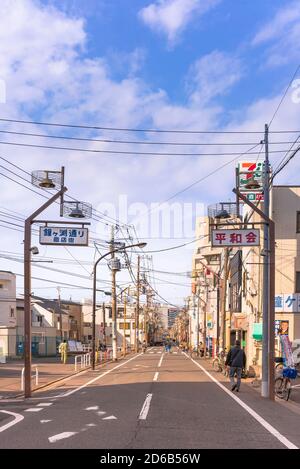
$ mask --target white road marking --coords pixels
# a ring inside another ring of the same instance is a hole
[[[14,417],[15,417],[14,420],[0,427],[0,432],[2,432],[6,430],[12,426],[16,424],[24,419],[24,416],[20,414],[8,411],[0,410],[0,412],[10,415]]]
[[[157,381],[158,379],[159,372],[156,372],[154,376],[153,381]]]
[[[97,414],[99,415],[103,415],[107,413],[104,411],[98,411]]]
[[[157,351],[158,354],[161,354],[163,352],[161,351]]]
[[[163,360],[164,354],[162,354],[162,355],[159,362],[158,367],[162,367],[161,366]]]
[[[276,438],[285,446],[289,449],[300,449],[291,442],[277,430],[271,425],[262,417],[250,407],[246,404],[238,397],[229,390],[215,378],[203,367],[201,365],[191,358],[185,353],[184,353],[188,359],[189,357],[193,363],[197,366],[216,384],[233,399],[243,408],[259,423],[270,433]]]
[[[67,397],[77,392],[102,378],[103,377],[115,370],[123,366],[133,360],[142,355],[142,353],[139,354],[120,364],[103,373],[84,384],[74,389],[60,395],[57,397]]]
[[[113,420],[118,418],[112,415],[111,416],[105,417],[101,420]]]
[[[85,410],[89,411],[92,410],[98,410],[99,408],[99,406],[92,406],[85,409]]]
[[[54,403],[40,403],[36,406],[39,407],[47,407],[52,405]]]
[[[154,352],[152,351],[148,353],[154,354]]]
[[[65,432],[49,437],[48,439],[50,443],[53,443],[60,440],[68,438],[78,433],[79,432]]]
[[[147,394],[147,396],[144,403],[141,411],[139,417],[139,419],[145,420],[147,417],[150,407],[151,400],[152,398],[152,394]]]
[[[47,423],[53,421],[51,420],[40,420],[40,423]]]
[[[89,423],[91,424],[86,424],[86,426],[90,427],[94,427],[97,425],[93,423]]]
[[[41,407],[37,407],[33,408],[29,408],[24,411],[26,412],[38,412],[43,410],[43,408]]]

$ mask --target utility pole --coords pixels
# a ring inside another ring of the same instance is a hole
[[[252,210],[260,215],[268,227],[269,255],[269,283],[267,286],[269,311],[268,309],[268,336],[267,361],[266,365],[268,366],[268,394],[266,395],[262,393],[262,397],[267,397],[271,400],[275,399],[274,390],[274,375],[275,371],[274,362],[275,334],[275,225],[274,221],[270,218],[254,204],[247,199],[238,189],[233,189],[233,192],[237,194],[243,200],[245,204],[249,205]]]
[[[135,352],[138,353],[139,349],[139,316],[140,300],[140,296],[139,298],[140,292],[140,255],[138,255],[137,272],[137,295],[136,306],[135,325],[136,329],[135,330]]]
[[[228,252],[228,248],[224,248],[224,273],[222,285],[222,292],[221,313],[221,317],[220,338],[220,344],[223,349],[225,348],[226,344],[225,345],[226,337],[225,325],[226,323],[226,292],[227,288],[228,266],[228,259],[229,257]]]
[[[198,291],[197,302],[197,308],[196,325],[196,345],[197,353],[199,350],[199,325],[200,301],[200,291]]]
[[[105,303],[104,301],[102,305],[103,317],[103,340],[104,350],[106,350],[106,312]]]
[[[263,248],[264,246],[263,269],[263,328],[262,351],[262,384],[261,391],[262,397],[268,397],[269,393],[268,385],[269,386],[268,360],[269,350],[268,352],[269,336],[269,297],[268,299],[269,291],[269,230],[268,225],[264,224],[264,241]],[[265,123],[265,135],[264,139],[265,147],[265,158],[263,170],[263,192],[264,196],[263,211],[265,216],[269,218],[269,207],[270,203],[269,194],[269,162],[268,139],[268,125]]]
[[[126,327],[126,318],[127,300],[127,289],[125,289],[124,296],[124,315],[123,332],[124,332],[123,339],[123,354],[125,357],[126,353],[126,333],[125,335]],[[129,290],[129,287],[128,288]]]
[[[57,288],[58,296],[59,316],[60,314],[60,329],[61,343],[63,340],[63,333],[62,322],[62,318],[61,301],[61,294],[60,296],[61,291],[61,287],[58,286]]]
[[[112,226],[111,229],[111,241],[110,246],[112,265],[112,285],[111,290],[112,296],[111,294],[112,300],[112,343],[113,357],[113,361],[117,361],[117,306],[116,301],[117,303],[116,296],[116,269],[115,271],[113,260],[115,259],[114,244],[114,226]]]

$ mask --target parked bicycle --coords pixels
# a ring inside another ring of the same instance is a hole
[[[287,401],[290,398],[292,386],[291,381],[292,379],[296,379],[298,374],[297,369],[296,369],[292,367],[283,367],[281,376],[277,376],[275,380],[275,393],[278,398],[283,399]]]
[[[225,373],[223,374],[226,376],[228,376],[228,371],[226,366],[225,365],[226,354],[225,351],[221,350],[217,355],[217,357],[212,361],[213,369],[217,372]]]

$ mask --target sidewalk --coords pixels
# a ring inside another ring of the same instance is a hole
[[[75,372],[75,356],[69,356],[66,364],[61,363],[60,356],[54,357],[44,357],[34,358],[32,361],[32,391],[44,385],[49,384],[54,381],[67,377],[84,370],[88,368],[80,368],[80,364],[77,368],[77,372]],[[21,385],[21,373],[24,366],[24,360],[13,360],[8,362],[5,364],[0,364],[0,399],[10,398],[22,394]],[[35,368],[34,364],[38,366],[38,387],[35,383]],[[100,364],[109,362],[111,360],[103,360]]]
[[[220,382],[225,383],[229,383],[229,378],[225,377],[222,373],[215,372],[212,365],[213,359],[209,358],[205,360],[202,358],[196,360],[208,371],[217,378]],[[289,401],[286,403],[287,405],[291,404],[300,404],[300,377],[292,381],[292,389]],[[242,387],[245,383],[250,388],[255,390],[260,396],[261,392],[261,380],[254,378],[246,378],[242,380]],[[280,399],[277,400],[280,401]],[[300,406],[299,409],[300,412]]]

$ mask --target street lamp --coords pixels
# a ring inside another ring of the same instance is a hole
[[[36,217],[46,209],[59,198],[60,198],[62,202],[63,194],[68,190],[64,185],[64,169],[62,166],[61,171],[38,171],[32,173],[32,183],[38,187],[55,189],[56,185],[60,185],[60,190],[57,192],[32,214],[25,220],[24,231],[24,367],[25,397],[31,397],[31,255],[37,253],[38,249],[31,246],[31,229],[32,225],[35,221]]]
[[[101,260],[108,256],[117,252],[121,252],[134,247],[144,248],[148,243],[138,243],[131,245],[123,245],[113,250],[111,250],[106,253],[99,258],[97,260],[94,264],[93,271],[93,300],[92,323],[92,369],[95,370],[95,355],[96,349],[95,345],[96,325],[96,287],[97,277],[96,279],[97,271],[97,267]],[[113,308],[112,327],[113,351],[113,360],[116,361],[117,359],[117,320],[116,315],[115,308]],[[116,305],[116,294],[115,289],[112,293],[112,302]]]

